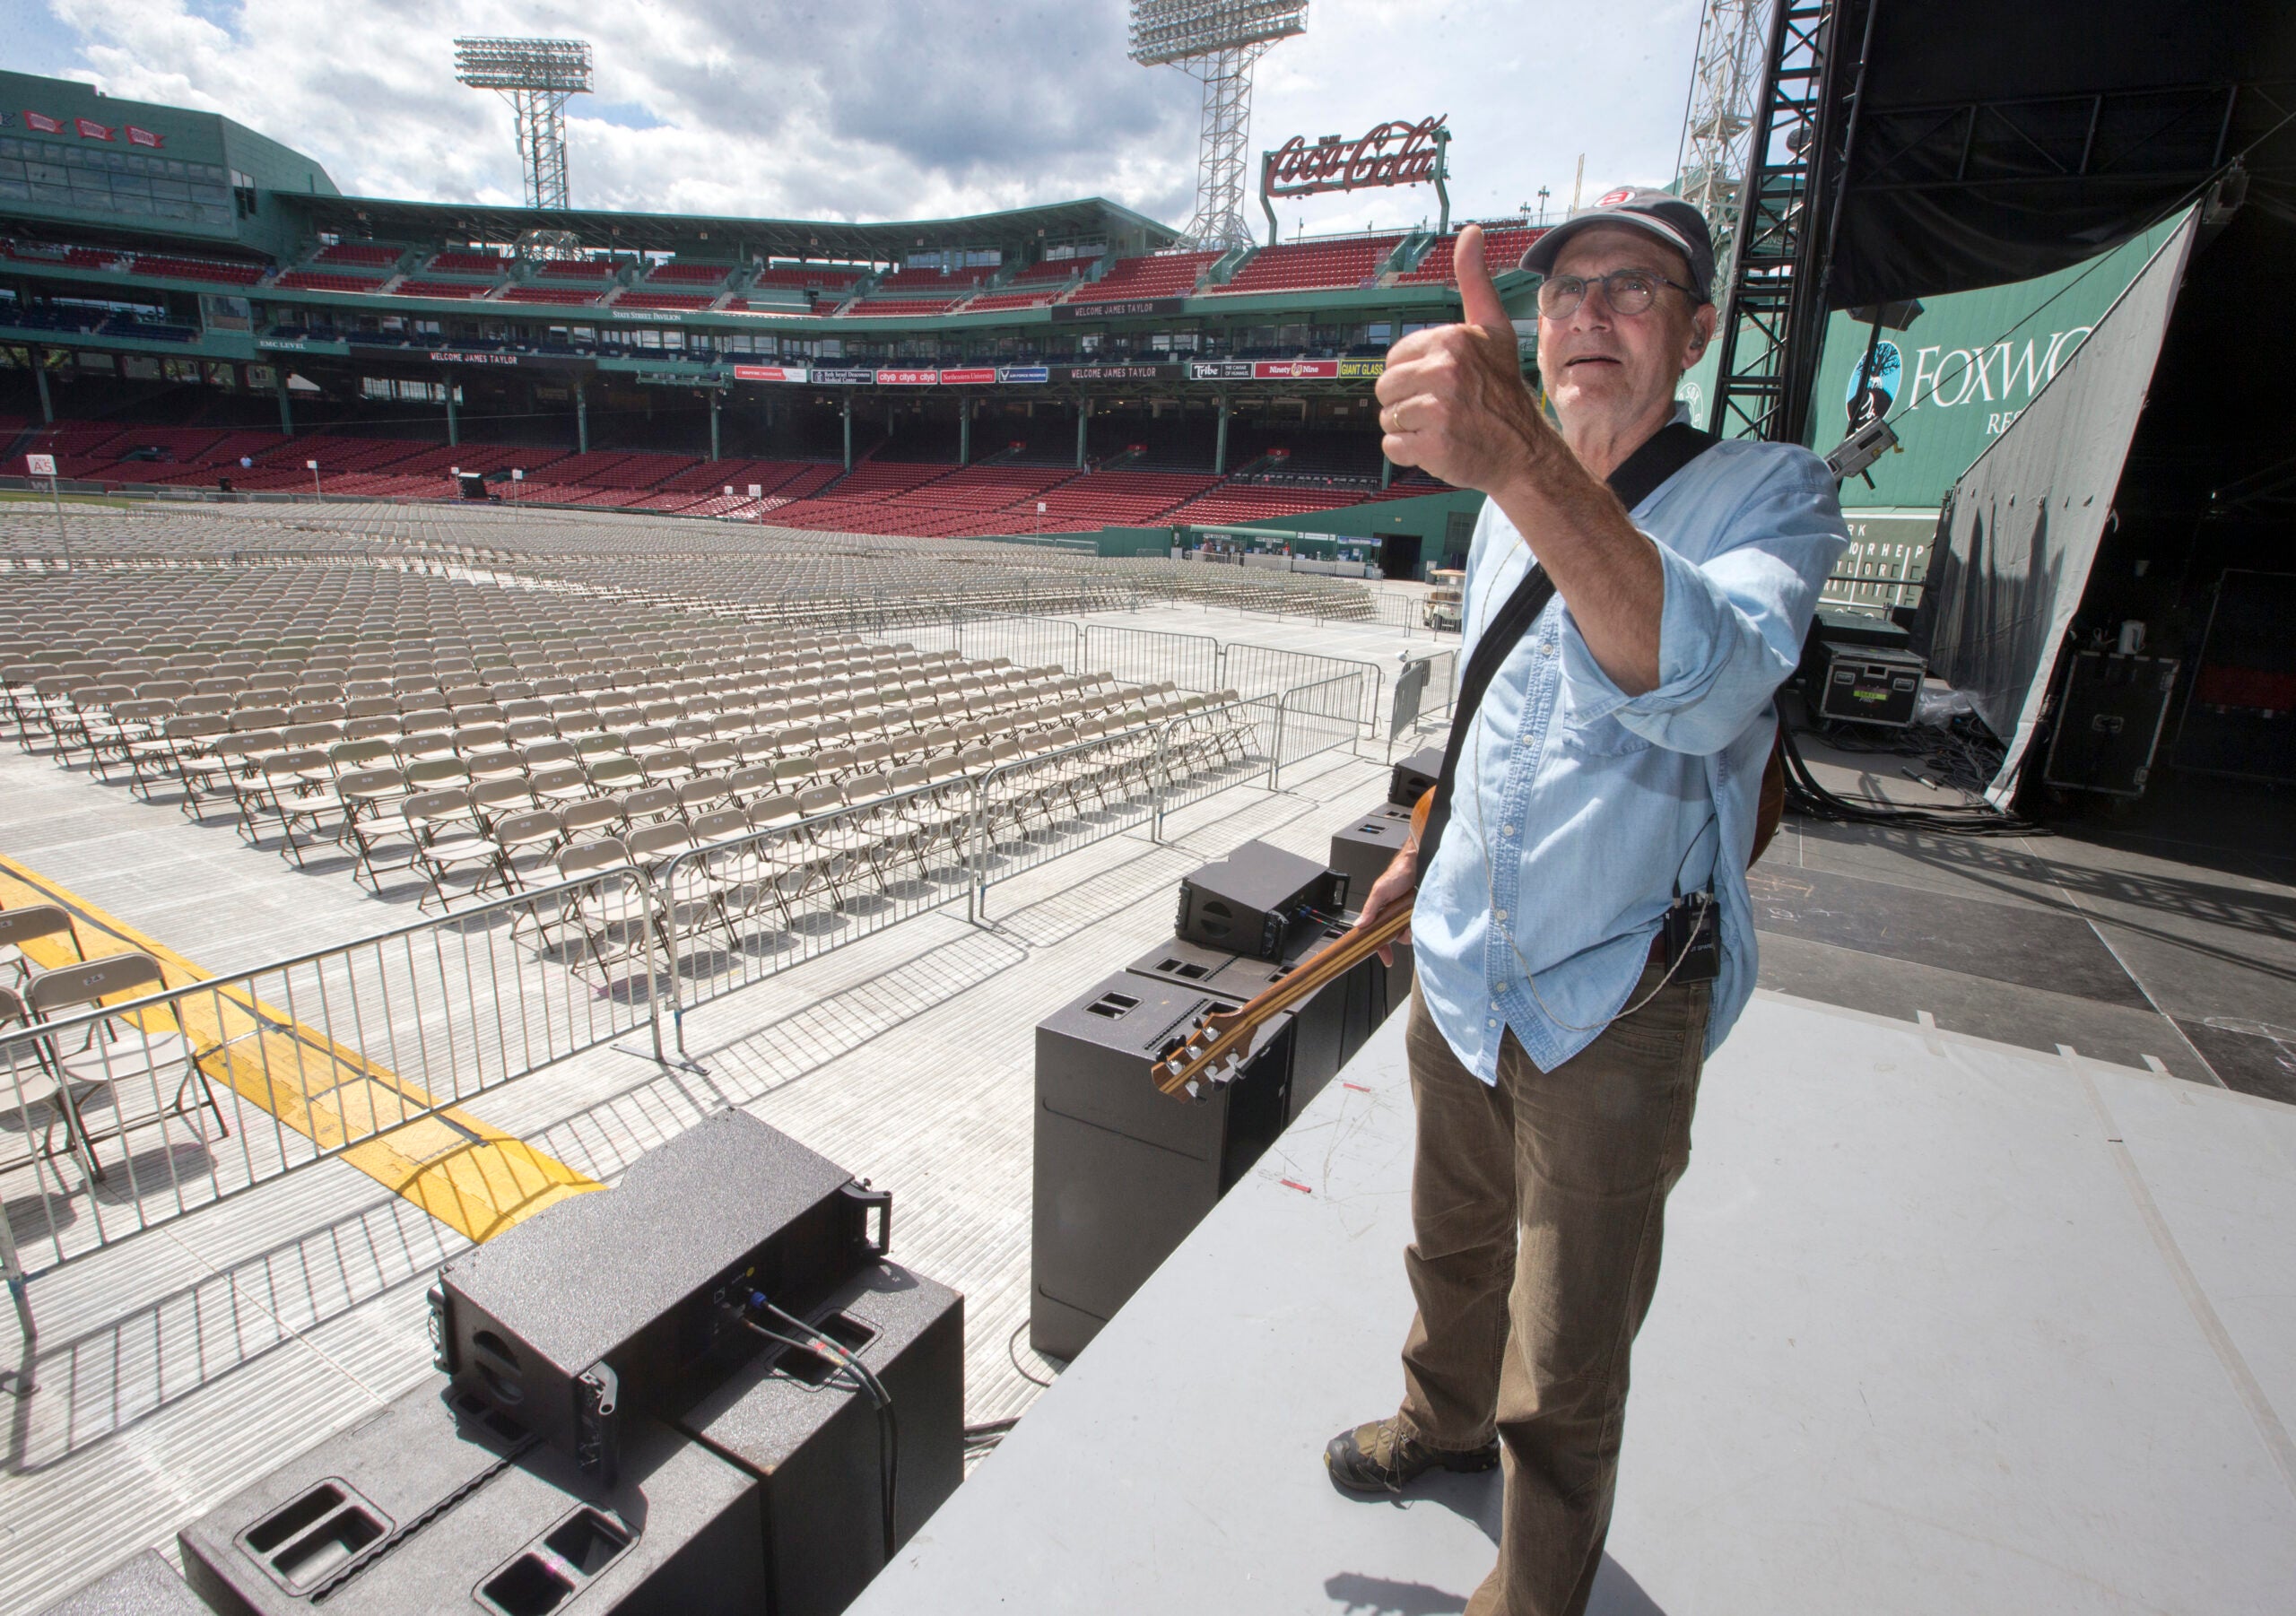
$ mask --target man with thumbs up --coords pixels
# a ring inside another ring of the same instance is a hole
[[[1470,1616],[1574,1616],[1587,1603],[1610,1520],[1632,1342],[1656,1290],[1665,1196],[1686,1167],[1699,1073],[1752,994],[1756,952],[1744,869],[1757,847],[1762,778],[1775,729],[1774,691],[1793,670],[1822,582],[1848,543],[1831,475],[1800,447],[1712,439],[1691,427],[1674,401],[1679,379],[1713,339],[1712,251],[1701,215],[1666,192],[1614,190],[1535,239],[1520,267],[1537,274],[1539,401],[1522,378],[1517,333],[1470,224],[1455,246],[1465,323],[1420,331],[1396,344],[1377,389],[1387,456],[1487,495],[1468,559],[1461,691],[1427,832],[1372,887],[1362,923],[1413,892],[1415,986],[1407,1038],[1417,1123],[1407,1271],[1418,1306],[1403,1349],[1404,1395],[1397,1413],[1340,1433],[1325,1452],[1333,1481],[1353,1491],[1391,1495],[1429,1470],[1505,1470],[1499,1563],[1466,1606]]]

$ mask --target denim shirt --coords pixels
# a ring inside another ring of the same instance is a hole
[[[1719,902],[1722,960],[1711,998],[1705,1052],[1718,1047],[1752,995],[1757,948],[1745,881],[1760,786],[1777,723],[1772,694],[1794,669],[1823,582],[1848,543],[1832,479],[1820,458],[1797,447],[1735,440],[1718,444],[1654,491],[1630,516],[1657,544],[1665,577],[1656,688],[1630,698],[1601,670],[1558,595],[1494,677],[1462,753],[1448,825],[1431,868],[1422,872],[1411,931],[1422,994],[1433,1020],[1465,1065],[1492,1083],[1505,1030],[1543,1070],[1552,1070],[1587,1046],[1627,1004],[1673,897],[1713,882]],[[1468,557],[1462,661],[1532,562],[1532,552],[1492,500],[1485,501]]]

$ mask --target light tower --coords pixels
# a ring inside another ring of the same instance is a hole
[[[1677,193],[1704,215],[1716,249],[1718,300],[1726,295],[1746,163],[1748,138],[1753,125],[1765,56],[1769,0],[1707,0],[1696,53],[1677,164]]]
[[[581,40],[504,38],[457,38],[455,42],[457,78],[466,85],[501,92],[513,107],[517,148],[524,170],[526,205],[532,208],[565,210],[570,204],[563,109],[571,95],[593,90],[592,47]]]
[[[1223,248],[1250,245],[1254,238],[1242,212],[1253,65],[1274,42],[1305,32],[1308,0],[1133,0],[1128,55],[1141,65],[1175,65],[1204,83],[1196,208],[1185,233],[1198,248]]]

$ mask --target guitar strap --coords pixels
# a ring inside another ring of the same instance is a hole
[[[1556,592],[1552,582],[1536,560],[1486,625],[1465,671],[1427,823],[1420,839],[1419,871],[1430,870],[1448,821],[1457,768],[1476,713],[1500,666],[1529,631]],[[1659,430],[1611,474],[1607,484],[1629,512],[1719,439],[1678,421]]]

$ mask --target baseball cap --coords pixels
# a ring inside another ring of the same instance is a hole
[[[1551,274],[1555,258],[1571,237],[1591,225],[1612,224],[1641,229],[1684,255],[1690,265],[1692,282],[1703,300],[1710,301],[1715,265],[1713,250],[1705,219],[1694,206],[1668,192],[1650,187],[1621,187],[1608,191],[1537,238],[1523,256],[1520,268],[1544,275]]]

